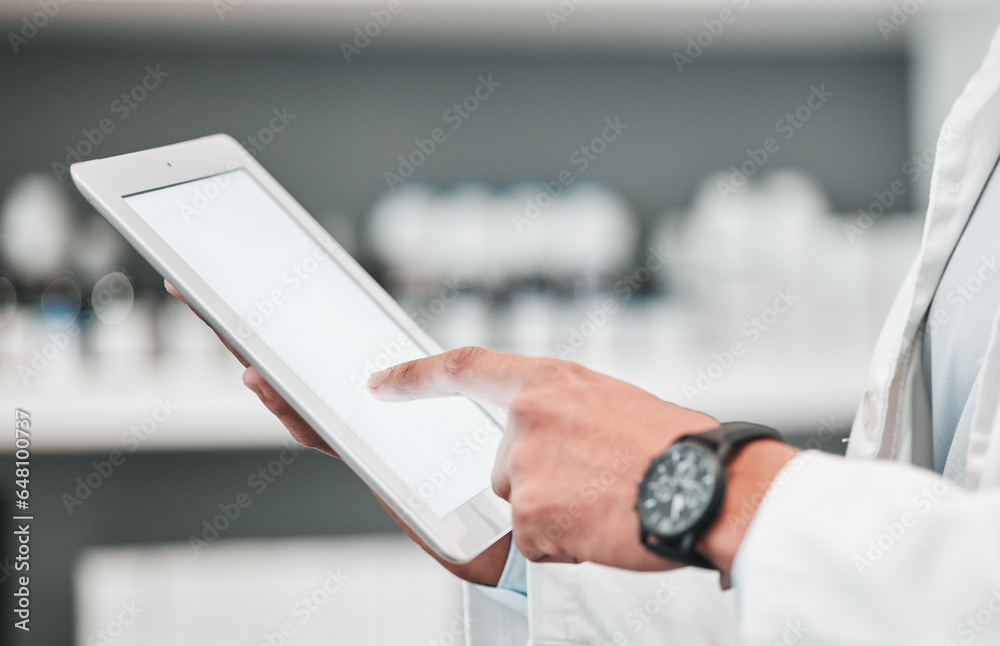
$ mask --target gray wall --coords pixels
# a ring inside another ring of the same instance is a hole
[[[501,184],[525,177],[552,178],[568,165],[571,152],[599,133],[604,118],[618,115],[630,127],[587,172],[621,191],[647,219],[688,203],[699,180],[709,171],[745,160],[746,149],[775,134],[775,122],[806,100],[811,86],[824,84],[835,96],[781,149],[769,166],[797,166],[814,173],[828,189],[837,208],[850,211],[870,201],[870,193],[900,177],[908,152],[906,67],[903,58],[815,60],[742,60],[699,58],[680,75],[670,59],[626,56],[477,58],[469,55],[381,56],[366,52],[348,65],[337,51],[296,55],[274,48],[183,51],[94,48],[39,44],[15,57],[5,53],[0,61],[0,193],[21,172],[48,168],[103,118],[110,117],[116,128],[91,156],[107,156],[216,132],[226,132],[242,140],[267,125],[272,109],[286,107],[297,117],[258,157],[281,182],[321,219],[333,211],[361,217],[386,185],[383,173],[396,167],[396,155],[412,150],[414,137],[425,137],[443,122],[443,111],[472,92],[480,74],[490,74],[502,85],[458,131],[448,130],[448,139],[416,175],[443,185],[470,176]],[[110,108],[113,101],[142,79],[144,66],[158,64],[171,75],[124,120]]]

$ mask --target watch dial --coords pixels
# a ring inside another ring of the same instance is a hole
[[[718,467],[714,455],[704,447],[694,442],[681,442],[672,446],[662,455],[655,460],[641,486],[638,509],[643,526],[654,534],[667,537],[677,536],[689,530],[703,516],[713,497],[717,483]]]

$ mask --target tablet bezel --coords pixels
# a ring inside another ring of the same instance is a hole
[[[227,135],[212,136],[115,157],[78,163],[71,166],[71,175],[80,192],[130,242],[153,267],[168,279],[188,301],[262,375],[424,542],[444,559],[457,563],[468,562],[511,529],[510,506],[488,488],[443,518],[435,515],[405,483],[257,336],[227,304],[187,265],[123,199],[127,196],[204,178],[239,169],[247,171],[328,254],[332,257],[427,354],[440,353],[441,349],[384,290],[276,180],[235,140]],[[495,413],[477,403],[487,418],[503,428]]]

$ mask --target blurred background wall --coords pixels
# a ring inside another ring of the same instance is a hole
[[[265,643],[302,594],[312,594],[340,566],[357,592],[332,599],[293,643],[318,643],[339,627],[355,643],[425,644],[448,635],[458,601],[453,583],[398,540],[393,525],[345,468],[317,454],[301,454],[200,557],[188,545],[259,469],[272,465],[286,434],[239,383],[239,368],[192,315],[164,299],[159,279],[74,193],[64,165],[224,131],[241,141],[446,347],[472,343],[518,352],[564,356],[640,384],[658,395],[726,417],[773,423],[800,445],[841,452],[881,320],[918,244],[937,132],[952,102],[985,53],[1000,10],[986,2],[718,0],[403,2],[283,1],[8,0],[0,9],[0,281],[0,409],[29,409],[35,422],[33,469],[35,635],[36,643]],[[10,505],[13,442],[3,441],[1,499]],[[435,589],[436,606],[400,615],[421,599],[419,589]],[[116,626],[124,607],[139,602],[143,620]],[[390,615],[411,628],[397,635],[378,620]],[[165,422],[146,423],[166,401],[172,406]],[[447,134],[431,153],[426,141],[437,127]],[[384,534],[371,550],[349,540]],[[113,450],[124,453],[123,464],[105,467]],[[774,304],[783,298],[792,306],[779,317]]]

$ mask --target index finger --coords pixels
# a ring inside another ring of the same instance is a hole
[[[538,367],[552,359],[533,358],[491,351],[476,347],[467,347],[404,363],[374,374],[369,378],[368,387],[374,396],[385,401],[399,401],[460,395],[484,402],[507,408],[516,397],[538,381]]]

